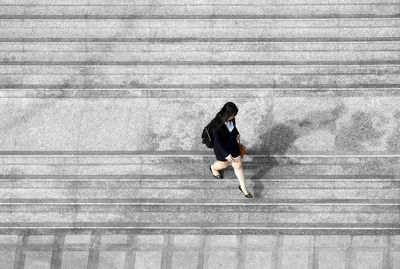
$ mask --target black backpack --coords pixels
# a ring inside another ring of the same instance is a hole
[[[201,137],[202,139],[202,143],[206,145],[209,148],[213,148],[214,145],[213,140],[213,136],[211,130],[214,124],[214,118],[203,130]]]

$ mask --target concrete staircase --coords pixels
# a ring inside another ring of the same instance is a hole
[[[13,156],[13,161],[3,166],[1,193],[2,229],[18,231],[30,229],[42,231],[73,229],[84,231],[93,229],[108,230],[133,230],[139,232],[218,233],[284,233],[341,234],[399,233],[400,181],[393,175],[393,163],[399,161],[397,157],[386,157],[387,168],[367,168],[364,157],[338,157],[334,158],[301,156],[283,158],[262,156],[248,156],[244,165],[250,188],[256,199],[246,200],[239,190],[232,169],[226,169],[224,180],[215,180],[210,174],[207,166],[214,158],[207,154],[180,154],[164,153],[131,155],[41,156],[32,157]],[[258,163],[257,158],[264,160]]]
[[[46,232],[58,230],[85,231],[89,230],[132,231],[140,233],[259,234],[279,233],[292,234],[398,234],[400,230],[400,182],[399,178],[400,138],[400,5],[397,0],[323,1],[294,0],[289,2],[252,0],[146,1],[59,0],[50,2],[45,0],[0,1],[0,100],[1,104],[0,133],[0,232]],[[243,197],[231,168],[227,169],[223,181],[212,178],[208,169],[215,157],[199,143],[201,130],[227,100],[239,105],[238,127],[249,150],[244,160],[245,175],[255,199],[248,200]]]

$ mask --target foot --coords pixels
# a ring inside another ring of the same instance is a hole
[[[209,168],[215,178],[220,179],[222,179],[222,176],[219,174],[215,174],[213,168],[212,170],[212,165],[210,165]]]
[[[239,189],[243,192],[246,198],[253,198],[252,194],[249,192],[246,194],[242,189],[240,185],[239,184]]]

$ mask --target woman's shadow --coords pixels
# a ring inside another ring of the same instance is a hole
[[[278,124],[268,129],[264,134],[260,135],[261,142],[256,149],[249,149],[247,152],[263,156],[253,156],[251,164],[257,167],[255,172],[250,179],[254,185],[254,198],[262,198],[265,187],[261,179],[265,179],[267,174],[272,168],[281,164],[285,161],[284,157],[274,156],[272,155],[284,155],[298,137],[295,131],[291,126],[284,124]]]

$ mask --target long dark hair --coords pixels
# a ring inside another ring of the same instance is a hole
[[[215,118],[215,126],[217,131],[221,131],[221,129],[223,125],[228,119],[230,116],[234,115],[236,116],[238,112],[238,109],[236,105],[232,102],[227,102],[222,108],[216,115]],[[233,119],[234,124],[235,123],[235,119]]]

